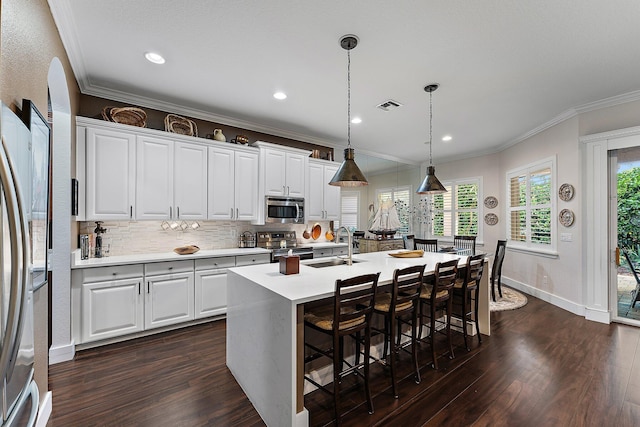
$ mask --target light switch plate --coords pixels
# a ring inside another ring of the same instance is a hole
[[[566,242],[572,242],[572,233],[561,233],[560,238],[561,241]]]

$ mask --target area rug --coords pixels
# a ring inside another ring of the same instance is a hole
[[[527,298],[525,295],[518,291],[508,287],[502,286],[502,298],[499,297],[497,290],[496,291],[497,300],[494,302],[490,299],[490,312],[501,311],[512,310],[520,308],[527,304]]]

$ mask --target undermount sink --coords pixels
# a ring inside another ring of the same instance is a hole
[[[306,264],[311,267],[318,268],[330,267],[335,266],[348,265],[348,261],[347,259],[337,258],[332,258],[332,259],[320,262]],[[363,261],[354,259],[352,259],[352,263],[358,263]]]

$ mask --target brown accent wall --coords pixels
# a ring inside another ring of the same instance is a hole
[[[0,99],[18,113],[23,98],[31,99],[45,116],[48,109],[48,79],[49,65],[54,57],[58,57],[64,68],[68,84],[72,118],[77,114],[79,102],[79,90],[73,73],[46,0],[0,0]],[[48,332],[49,312],[48,308],[49,286],[41,288],[34,296],[35,332],[35,378],[42,396],[48,389]],[[72,152],[75,145],[75,138],[72,138]]]
[[[311,150],[319,150],[320,154],[320,158],[327,159],[330,155],[333,160],[333,148],[262,133],[243,129],[235,127],[188,117],[196,122],[198,130],[198,136],[205,138],[209,134],[213,134],[214,129],[221,129],[227,141],[230,141],[238,135],[246,135],[251,143],[259,140],[296,148]],[[102,119],[102,112],[104,108],[109,106],[120,107],[133,105],[92,96],[88,95],[82,94],[80,98],[80,110],[78,115],[91,118]],[[168,113],[179,114],[181,113],[160,111],[140,106],[135,106],[142,108],[147,115],[147,128],[161,130],[165,130],[164,120]]]

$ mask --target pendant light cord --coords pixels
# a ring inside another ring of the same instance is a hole
[[[352,148],[350,147],[351,125],[350,127],[351,121],[351,89],[350,68],[351,64],[350,57],[350,50],[347,50],[348,58],[348,71],[347,75],[348,75],[347,81],[348,85],[348,148]]]
[[[433,165],[432,160],[432,120],[433,116],[432,111],[432,97],[433,91],[432,91],[428,93],[430,98],[429,101],[429,119],[430,117],[429,124],[429,158],[430,162],[429,165],[431,166]]]

